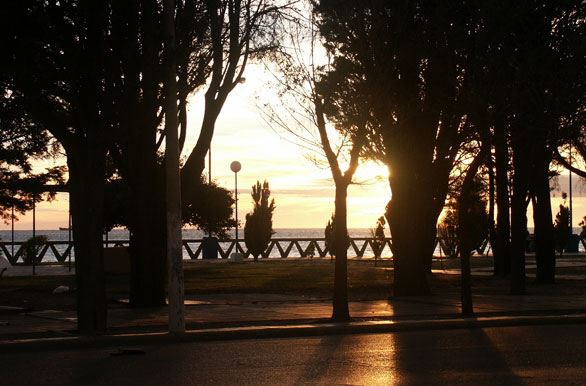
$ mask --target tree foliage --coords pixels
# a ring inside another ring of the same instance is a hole
[[[245,80],[244,72],[248,63],[252,60],[268,54],[280,44],[277,40],[283,10],[289,6],[287,2],[280,6],[276,2],[268,0],[213,0],[202,2],[204,19],[207,26],[205,45],[197,54],[190,54],[183,57],[185,63],[179,65],[203,70],[204,76],[200,78],[208,81],[204,97],[204,113],[197,142],[191,151],[182,169],[182,192],[192,189],[195,182],[204,169],[205,157],[209,150],[214,131],[216,121],[230,93],[237,85]],[[179,90],[184,82],[179,81]]]
[[[60,185],[64,183],[65,167],[61,166],[47,168],[43,173],[34,173],[33,168],[33,162],[47,160],[58,155],[59,145],[44,128],[37,125],[28,116],[25,109],[16,103],[14,93],[6,86],[2,88],[3,95],[0,100],[0,142],[0,217],[7,223],[12,219],[12,208],[16,214],[14,220],[18,219],[17,214],[23,214],[32,208],[34,202],[45,200],[52,200],[55,196],[55,191],[48,190],[45,186],[49,184]]]
[[[271,238],[274,233],[272,226],[272,219],[273,213],[276,208],[274,198],[269,203],[270,191],[269,183],[266,179],[261,186],[260,180],[252,187],[251,195],[253,202],[253,211],[247,214],[244,231],[244,237],[246,245],[249,251],[253,256],[256,262],[259,255],[263,254],[268,246]]]
[[[469,30],[469,8],[453,4],[440,4],[421,1],[406,2],[354,1],[324,1],[319,2],[316,8],[320,19],[320,28],[327,50],[334,58],[332,72],[340,74],[336,78],[349,80],[340,87],[328,89],[332,98],[329,103],[340,107],[337,114],[330,117],[341,126],[366,118],[369,143],[364,153],[383,162],[391,170],[389,179],[392,195],[386,215],[393,239],[394,254],[396,263],[394,289],[396,294],[420,294],[429,292],[425,271],[430,263],[436,236],[435,224],[442,209],[447,191],[447,182],[456,155],[470,125],[463,110],[468,83],[468,61],[471,44]],[[362,106],[366,106],[367,114],[361,114]]]
[[[107,149],[113,133],[113,113],[109,92],[114,87],[113,80],[107,76],[106,65],[111,58],[112,51],[106,49],[112,26],[109,2],[54,1],[28,0],[20,2],[9,2],[3,10],[1,24],[6,30],[1,33],[5,58],[0,76],[4,95],[9,94],[19,111],[26,111],[26,117],[38,127],[48,130],[66,151],[69,176],[68,182],[75,248],[78,304],[78,330],[89,333],[106,330],[106,304],[104,286],[102,249],[103,187]]]
[[[201,176],[199,186],[190,195],[182,196],[183,208],[183,219],[184,223],[194,226],[209,234],[215,234],[221,239],[228,239],[227,230],[235,226],[232,207],[235,201],[230,191],[224,188],[219,186],[214,182],[208,184]]]

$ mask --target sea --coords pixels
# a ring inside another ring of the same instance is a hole
[[[275,230],[274,239],[293,239],[324,238],[324,229],[308,228],[284,228]],[[17,243],[25,241],[34,235],[32,230],[14,230],[14,236],[10,230],[0,230],[0,238],[5,244],[8,251],[12,253],[11,244],[12,240]],[[115,229],[103,235],[104,246],[126,245],[129,238],[129,232],[125,229]],[[195,229],[182,229],[183,240],[187,242],[193,252],[200,244],[194,240],[200,240],[207,235],[202,231]],[[36,230],[35,235],[46,235],[49,241],[69,241],[71,236],[69,230]],[[348,230],[350,238],[366,238],[371,237],[371,230],[366,228],[352,228]],[[56,258],[49,248],[43,258],[43,262],[57,262]],[[274,247],[268,257],[273,258],[281,258],[278,248]],[[58,252],[62,254],[68,246],[64,243],[55,245]],[[392,253],[386,245],[381,257],[391,257]],[[300,257],[297,248],[292,247],[289,257]],[[242,229],[239,229],[239,238],[241,247],[245,248]],[[369,245],[364,252],[364,257],[372,257],[373,253]],[[190,259],[189,253],[183,247],[183,258],[186,260]],[[305,250],[308,245],[309,241],[300,241],[299,245]],[[223,250],[227,250],[231,242],[220,243]],[[352,247],[348,248],[349,256],[357,255]],[[287,242],[280,242],[281,247],[285,250],[289,246]],[[579,234],[582,229],[578,227],[573,229],[574,234]],[[364,241],[357,241],[357,247],[361,249]],[[441,252],[438,245],[435,252],[436,255],[441,256]],[[580,243],[578,252],[584,252],[584,246]],[[318,245],[323,249],[325,244],[321,240]],[[235,235],[233,231],[230,236],[233,240]],[[14,251],[18,250],[18,245],[15,245]],[[386,228],[387,238],[390,232]],[[74,252],[71,259],[75,259]],[[532,233],[533,229],[528,229]]]

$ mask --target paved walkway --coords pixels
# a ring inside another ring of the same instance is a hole
[[[346,330],[338,330],[328,323],[332,310],[331,300],[327,299],[271,294],[222,294],[190,296],[185,308],[187,329],[201,338],[203,334],[230,337],[236,332],[248,331],[257,336],[262,336],[268,331],[306,331],[348,331],[348,329],[368,327],[365,332],[383,326],[396,328],[404,326],[423,328],[434,328],[447,322],[458,323],[468,326],[472,323],[528,321],[532,323],[549,320],[553,317],[559,322],[586,322],[586,290],[583,296],[570,295],[564,296],[531,295],[521,296],[479,294],[472,296],[476,319],[465,319],[460,316],[460,300],[458,294],[435,296],[407,297],[349,302],[349,309],[354,322],[343,325]],[[0,306],[0,346],[18,342],[75,337],[76,319],[75,312],[48,310],[28,312],[23,309]],[[108,336],[146,336],[150,334],[163,334],[167,329],[167,307],[147,309],[132,309],[120,304],[111,306],[108,312]],[[53,274],[59,269],[66,271],[66,267],[43,267],[38,273]],[[558,275],[559,279],[586,280],[586,276],[576,275],[568,276]],[[482,269],[475,269],[473,275],[485,275],[489,271]],[[586,265],[584,262],[568,262],[567,266]],[[444,270],[443,274],[458,274],[457,270]],[[567,264],[560,262],[558,266]]]

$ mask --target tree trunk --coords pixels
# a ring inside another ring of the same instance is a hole
[[[181,334],[185,332],[184,290],[184,282],[182,260],[182,250],[181,193],[179,161],[178,127],[177,114],[177,95],[175,53],[175,39],[174,35],[175,27],[174,16],[175,0],[166,0],[164,4],[164,12],[165,54],[167,73],[167,78],[165,82],[165,119],[166,141],[165,163],[166,169],[166,208],[168,281],[169,315],[169,334]]]
[[[492,154],[492,144],[488,148],[488,160],[487,164],[489,183],[489,242],[491,247],[493,251],[493,257],[495,253],[494,249],[497,242],[496,230],[495,213],[495,203],[496,199],[495,188],[495,181],[494,164]]]
[[[483,150],[478,154],[469,167],[463,182],[459,198],[458,217],[458,247],[461,258],[461,296],[462,314],[466,316],[473,316],[473,305],[471,287],[471,282],[470,259],[473,247],[471,243],[472,238],[469,232],[475,225],[470,222],[474,220],[470,218],[469,211],[473,204],[471,196],[471,191],[477,171],[484,161],[484,157],[487,153]]]
[[[494,271],[495,276],[506,276],[510,273],[511,267],[510,246],[510,232],[511,234],[510,217],[509,179],[508,177],[509,155],[506,131],[502,124],[497,124],[495,127],[495,155],[496,177],[496,188],[497,218],[495,242],[493,245]]]
[[[527,219],[526,215],[529,186],[530,158],[527,143],[518,143],[513,145],[513,164],[514,170],[513,189],[513,193],[511,209],[512,236],[511,249],[511,294],[516,295],[520,295],[525,294],[526,287],[525,270],[525,246],[527,230]]]
[[[333,311],[331,319],[334,321],[348,321],[350,317],[348,306],[347,283],[347,239],[348,235],[347,224],[347,193],[348,183],[341,181],[336,181],[334,236],[335,265],[334,282]]]
[[[205,168],[205,158],[210,148],[216,121],[223,105],[225,98],[219,102],[213,98],[213,94],[208,95],[206,93],[204,115],[199,136],[196,145],[190,154],[181,170],[181,183],[183,195],[191,195],[192,190],[198,181]]]
[[[165,200],[164,192],[161,186],[164,180],[163,167],[157,164],[156,155],[156,148],[155,127],[148,122],[144,126],[128,128],[134,133],[135,142],[123,144],[124,154],[124,168],[121,168],[121,173],[126,180],[130,189],[131,194],[129,228],[131,233],[130,240],[131,275],[130,302],[133,307],[153,307],[165,305],[165,242],[166,238],[165,217]]]
[[[535,230],[536,263],[537,267],[536,272],[536,279],[537,283],[547,284],[554,283],[555,279],[555,270],[556,260],[554,230],[551,214],[551,204],[549,180],[549,169],[551,157],[547,149],[547,146],[543,140],[539,145],[540,147],[533,166],[534,176],[532,180],[534,198],[533,202],[534,204],[533,211]]]
[[[133,196],[133,207],[130,243],[131,271],[131,281],[130,302],[133,307],[153,307],[165,305],[165,245],[166,236],[164,207],[166,203],[162,197],[162,194],[152,183],[148,189]]]
[[[160,49],[160,38],[156,32],[160,22],[157,3],[150,1],[140,3],[142,17],[136,31],[142,38],[142,51],[141,62],[135,64],[127,63],[130,68],[137,67],[131,73],[135,75],[136,86],[132,108],[134,119],[128,120],[126,130],[130,131],[134,140],[124,143],[126,160],[127,180],[133,196],[132,208],[130,250],[131,260],[131,283],[130,300],[132,306],[141,307],[161,306],[165,304],[166,252],[165,195],[163,186],[164,176],[163,167],[157,163],[157,133],[159,122],[157,117],[160,104],[160,59],[158,54]],[[140,43],[132,41],[132,45]],[[133,49],[139,50],[138,46]]]
[[[426,276],[425,261],[433,247],[435,240],[435,232],[430,231],[429,211],[428,207],[430,203],[424,197],[421,186],[414,185],[413,181],[395,180],[392,184],[392,198],[388,205],[386,214],[391,234],[393,246],[394,276],[394,283],[393,292],[395,296],[425,295],[431,293]]]
[[[445,203],[448,187],[449,174],[453,165],[451,154],[443,139],[439,145],[436,140],[439,117],[432,113],[413,113],[410,124],[415,129],[402,131],[399,138],[392,135],[393,131],[389,130],[385,139],[387,156],[385,161],[390,170],[389,180],[392,196],[385,213],[392,236],[394,269],[394,296],[426,295],[430,293],[426,274],[431,272],[431,265],[437,237],[437,220]]]
[[[105,150],[96,145],[89,144],[83,147],[75,147],[75,151],[68,152],[67,157],[69,172],[70,206],[71,210],[75,253],[77,292],[77,326],[80,333],[88,334],[105,332],[107,325],[107,311],[104,278],[102,232],[103,234]]]

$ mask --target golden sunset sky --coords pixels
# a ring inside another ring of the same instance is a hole
[[[252,205],[250,194],[251,186],[258,180],[268,179],[277,206],[273,219],[275,228],[324,228],[334,209],[334,186],[329,169],[321,169],[305,157],[309,153],[291,142],[292,138],[272,129],[264,120],[258,106],[269,99],[278,104],[269,80],[260,66],[249,66],[246,73],[246,82],[238,85],[230,95],[218,119],[212,145],[212,178],[226,189],[234,190],[234,176],[229,167],[232,161],[239,160],[243,169],[238,173],[239,217],[242,226],[245,214],[251,211]],[[364,183],[350,187],[348,198],[348,227],[353,228],[366,228],[373,227],[378,217],[383,214],[390,195],[386,167],[368,161],[359,167],[355,180]],[[36,212],[37,229],[55,229],[68,225],[68,194],[62,193],[55,202],[39,204]],[[188,135],[183,156],[192,149],[197,139],[203,110],[203,93],[198,93],[191,98],[188,119]],[[577,225],[586,213],[586,199],[577,196],[574,200],[573,226]],[[560,188],[552,199],[552,217],[558,210],[562,190],[567,192],[567,178],[560,178]],[[28,230],[32,228],[32,214],[28,213],[15,223],[15,230]],[[10,224],[0,223],[0,230],[10,230]],[[531,208],[529,208],[528,219],[529,226],[533,226]],[[63,164],[64,160],[57,161]]]
[[[234,190],[234,174],[230,169],[230,163],[236,159],[242,163],[242,169],[238,174],[239,216],[242,226],[245,215],[253,209],[250,196],[251,186],[258,180],[268,179],[277,207],[273,219],[275,228],[324,228],[334,209],[334,186],[329,169],[321,169],[308,159],[300,147],[275,132],[264,120],[258,106],[265,100],[263,89],[271,88],[264,80],[261,67],[250,66],[246,74],[246,82],[238,85],[230,95],[217,121],[212,146],[212,178],[222,186]],[[349,188],[348,208],[349,227],[362,228],[374,226],[377,218],[383,214],[391,193],[386,178],[387,172],[386,167],[371,163],[359,167],[356,180],[364,183]],[[60,193],[56,201],[38,204],[36,212],[36,229],[54,229],[68,225],[68,194]],[[203,93],[198,93],[191,98],[188,116],[188,133],[183,156],[187,155],[196,143],[203,114]],[[32,228],[32,212],[15,222],[15,229],[27,230]],[[0,230],[10,230],[10,224],[1,223]],[[64,164],[66,160],[62,159],[55,162]],[[51,165],[53,162],[43,162],[42,165]]]

